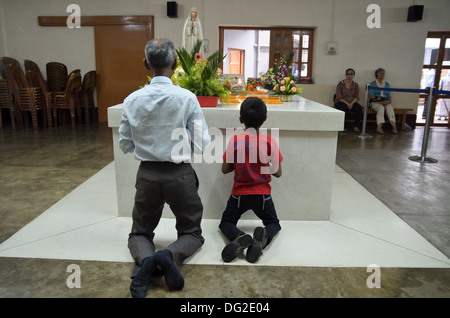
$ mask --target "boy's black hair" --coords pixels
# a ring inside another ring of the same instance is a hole
[[[250,97],[246,99],[241,105],[240,112],[240,116],[247,128],[253,128],[257,129],[263,124],[266,119],[267,111],[267,107],[263,100],[257,97]]]

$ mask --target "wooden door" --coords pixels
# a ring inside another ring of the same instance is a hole
[[[282,58],[287,59],[293,52],[293,63],[290,72],[297,75],[301,80],[307,83],[311,81],[312,70],[313,42],[313,29],[289,28],[284,29],[280,28],[275,28],[271,30],[271,34],[270,55],[269,66],[273,67],[275,63]]]
[[[97,95],[98,117],[99,122],[107,122],[107,108],[114,105],[121,103],[126,96],[147,82],[147,71],[144,65],[143,59],[145,55],[144,51],[146,43],[154,37],[154,16],[80,16],[81,27],[94,27],[96,65],[97,79]],[[67,27],[67,16],[38,16],[38,22],[40,26],[58,27]]]
[[[292,30],[288,29],[275,29],[271,31],[270,54],[270,67],[273,67],[273,63],[281,58],[287,58],[293,49],[293,43]]]
[[[108,25],[104,26],[95,26],[95,48],[97,79],[97,94],[98,102],[99,122],[107,122],[107,108],[114,105],[122,103],[125,97],[147,82],[148,71],[144,65],[143,58],[145,57],[144,50],[146,43],[150,40],[147,34],[145,25]]]
[[[236,49],[228,49],[229,64],[229,68],[228,73],[231,74],[243,74],[244,72],[244,60],[245,52],[244,50]]]

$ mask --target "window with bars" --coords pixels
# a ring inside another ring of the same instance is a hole
[[[302,82],[308,83],[312,81],[313,36],[314,32],[314,29],[290,28],[271,28],[270,59],[270,66],[272,67],[282,58],[287,59],[293,53],[293,61],[291,70],[292,74]]]
[[[262,26],[255,27],[249,26],[229,26],[225,27],[219,26],[219,49],[224,50],[224,38],[225,30],[259,30],[270,31],[269,59],[268,66],[273,67],[282,58],[286,59],[293,53],[293,58],[291,70],[292,74],[299,81],[303,83],[312,83],[313,67],[313,54],[314,32],[315,28],[311,27],[284,27]],[[252,61],[246,61],[246,63],[252,63]]]

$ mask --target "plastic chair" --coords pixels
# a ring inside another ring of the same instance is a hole
[[[0,80],[0,128],[2,128],[2,110],[3,108],[7,108],[10,109],[9,92],[8,86],[6,80]]]
[[[8,86],[11,92],[15,113],[15,118],[18,126],[22,126],[22,113],[28,110],[31,114],[33,129],[38,131],[38,121],[37,117],[39,109],[45,111],[44,101],[42,97],[42,92],[40,88],[31,86],[28,82],[22,69],[17,61],[11,58],[7,58],[3,57],[3,62],[6,68]],[[44,121],[45,120],[46,116],[44,116]]]
[[[3,78],[0,82],[0,129],[2,126],[1,113],[1,109],[6,108],[9,110],[12,127],[15,128],[16,126],[15,111],[12,94],[8,83],[8,79],[5,62],[17,64],[19,63],[16,60],[8,57],[3,57],[0,61],[0,73],[2,78]]]
[[[56,91],[60,92],[65,90],[68,78],[68,74],[67,67],[63,63],[57,62],[50,62],[46,64],[47,84],[48,90],[52,92]]]
[[[61,92],[53,92],[53,114],[54,122],[57,123],[57,113],[58,109],[66,109],[70,110],[70,114],[72,127],[75,127],[76,116],[75,109],[78,114],[79,118],[79,122],[81,122],[81,112],[79,100],[79,93],[81,85],[81,75],[79,71],[74,71],[76,72],[72,72],[65,85],[66,89]]]
[[[47,126],[52,128],[52,104],[51,106],[52,98],[52,93],[47,90],[47,87],[41,72],[37,64],[29,59],[24,61],[26,77],[30,85],[34,87],[39,87],[42,92],[42,97],[44,101],[46,115],[47,121]]]
[[[89,72],[84,75],[82,85],[80,91],[80,105],[83,112],[84,108],[85,120],[89,125],[91,111],[92,111],[94,119],[97,120],[95,103],[94,98],[94,93],[96,86],[96,71],[94,70]]]

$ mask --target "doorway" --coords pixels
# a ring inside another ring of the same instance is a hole
[[[229,60],[228,67],[228,72],[231,74],[244,74],[245,51],[246,50],[228,48],[228,57],[229,55],[228,62]]]
[[[425,50],[420,88],[425,89],[428,87],[433,87],[438,90],[450,90],[450,32],[429,32],[425,44]],[[431,104],[426,95],[421,94],[419,100],[416,125],[424,125],[427,119],[427,112],[430,107],[430,116],[429,121],[432,126],[446,126],[450,128],[449,118],[450,104],[450,95],[435,95]]]

